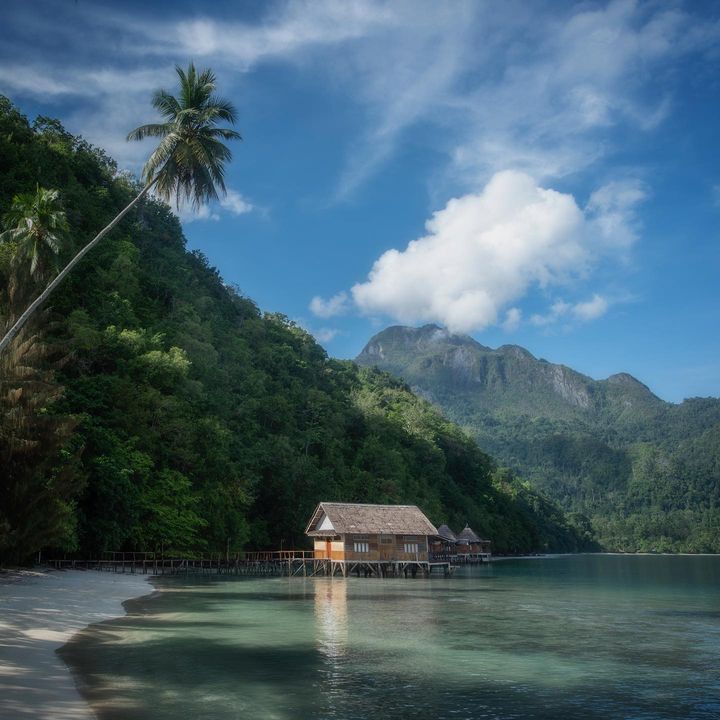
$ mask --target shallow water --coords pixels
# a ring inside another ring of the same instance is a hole
[[[90,627],[61,651],[103,720],[191,718],[226,720],[244,718],[374,720],[457,718],[630,719],[720,719],[720,557],[566,556],[503,562],[460,572],[451,579],[343,579],[339,578],[207,579],[165,581],[161,595],[131,603],[129,617]]]

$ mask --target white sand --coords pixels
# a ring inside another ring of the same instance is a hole
[[[145,576],[106,573],[91,571],[64,571],[42,573],[26,572],[0,575],[0,717],[4,720],[31,718],[42,720],[91,720],[95,716],[77,691],[69,669],[55,651],[69,640],[75,633],[88,625],[125,614],[122,601],[148,594],[154,590]]]

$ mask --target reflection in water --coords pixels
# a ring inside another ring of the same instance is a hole
[[[315,581],[314,609],[317,631],[317,642],[319,651],[330,661],[338,660],[345,656],[347,650],[348,632],[347,599],[347,581],[343,578],[322,578]]]
[[[327,718],[343,718],[343,708],[347,708],[349,699],[347,694],[349,673],[345,662],[348,650],[347,582],[344,578],[315,578],[314,610],[316,629],[316,644],[323,662],[318,696],[322,699],[322,708],[320,715]]]

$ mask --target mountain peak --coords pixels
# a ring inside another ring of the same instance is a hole
[[[467,335],[452,333],[447,329],[435,324],[427,324],[420,327],[413,327],[398,325],[389,327],[379,332],[370,339],[358,357],[359,361],[387,360],[387,352],[414,352],[423,351],[434,346],[445,345],[459,346],[464,345],[471,345],[481,350],[489,350]]]
[[[597,381],[566,366],[539,360],[523,347],[509,344],[493,349],[485,347],[467,335],[455,334],[435,324],[428,324],[417,328],[396,325],[383,330],[371,339],[356,360],[360,365],[374,365],[401,377],[424,396],[441,398],[454,411],[450,414],[456,419],[464,421],[459,411],[485,414],[498,412],[503,416],[517,416],[547,418],[564,422],[594,422],[603,414],[615,417],[632,412],[649,410],[663,404],[645,385],[627,373],[616,374],[604,381]]]
[[[636,378],[630,374],[625,372],[621,372],[612,375],[607,378],[607,382],[611,384],[624,385],[630,385],[641,386],[644,388],[649,389]]]
[[[498,348],[497,352],[520,359],[535,360],[537,359],[526,349],[521,346],[512,344],[507,344]]]

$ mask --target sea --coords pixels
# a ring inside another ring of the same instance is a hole
[[[502,560],[478,567],[462,567],[451,578],[269,578],[179,577],[159,579],[155,594],[126,603],[127,616],[92,626],[75,636],[60,652],[101,720],[438,720],[601,720],[720,720],[720,556],[632,556],[592,554]]]

